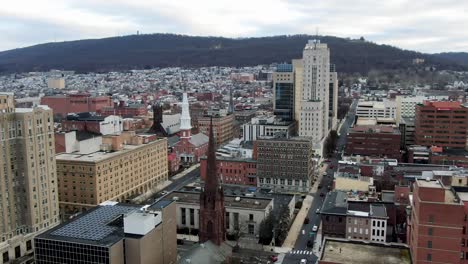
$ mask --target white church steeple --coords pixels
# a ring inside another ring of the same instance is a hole
[[[183,93],[182,110],[182,112],[180,122],[181,138],[190,138],[191,136],[191,127],[192,129],[191,123],[191,119],[189,109],[189,105],[188,100],[187,93]]]

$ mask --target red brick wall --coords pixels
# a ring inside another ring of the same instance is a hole
[[[441,198],[438,190],[442,188],[422,188],[417,184],[415,184],[414,197],[414,204],[411,217],[412,225],[409,235],[408,240],[412,253],[413,259],[413,263],[429,263],[426,258],[430,253],[432,257],[432,262],[449,263],[461,263],[460,259],[462,232],[464,224],[464,210],[463,205],[449,201],[445,204],[444,200],[438,203],[432,202]],[[429,247],[428,241],[432,241],[432,248]],[[432,234],[428,233],[430,228],[432,228]],[[425,202],[426,198],[430,202]],[[432,195],[437,197],[433,199]],[[431,217],[434,219],[430,222]]]
[[[233,160],[217,160],[217,174],[219,180],[226,184],[235,184],[257,186],[256,177],[251,177],[256,175],[256,163],[252,162]],[[206,159],[201,159],[201,168],[200,166],[201,174],[201,178],[204,179],[206,178]]]
[[[387,133],[370,133],[354,132],[350,132],[348,136],[345,152],[348,155],[358,155],[374,157],[382,157],[393,158],[401,161],[400,147],[400,143],[401,137],[399,134]]]
[[[41,97],[41,104],[46,105],[53,109],[54,114],[58,114],[64,117],[69,113],[90,112],[97,112],[104,107],[112,106],[112,102],[110,97],[106,96],[96,97],[89,97],[89,95],[68,95],[70,96],[56,97]]]

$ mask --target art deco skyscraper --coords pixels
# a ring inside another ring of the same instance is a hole
[[[59,212],[55,155],[53,112],[46,106],[40,106],[32,108],[15,108],[13,94],[9,93],[0,93],[0,230],[2,242],[12,238],[40,231],[55,225],[59,223]],[[15,248],[15,252],[10,254],[9,259],[16,258],[20,255],[24,255],[26,247],[15,245],[9,245]],[[19,239],[13,239],[10,243],[16,243]]]
[[[326,44],[323,44],[316,40],[310,40],[306,45],[303,51],[302,66],[302,85],[300,107],[299,132],[299,136],[308,137],[312,138],[314,145],[322,144],[328,133],[329,127],[329,94],[330,72],[330,51]]]

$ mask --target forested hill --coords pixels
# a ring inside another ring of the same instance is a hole
[[[148,34],[98,39],[94,39],[49,43],[23,48],[0,52],[0,73],[32,71],[46,71],[52,69],[74,70],[78,72],[101,71],[110,71],[175,66],[189,67],[210,66],[244,66],[266,64],[277,62],[289,62],[294,58],[301,58],[303,48],[308,40],[316,37],[305,35],[283,36],[235,39],[218,37],[202,37],[167,34]],[[327,43],[331,50],[331,59],[339,72],[354,73],[354,72],[365,73],[372,69],[400,69],[411,66],[413,58],[424,58],[427,65],[433,65],[441,69],[461,70],[466,68],[457,62],[443,57],[404,50],[386,45],[379,45],[362,40],[353,40],[328,36],[318,37],[323,43]]]
[[[446,59],[462,65],[468,66],[468,52],[449,52],[445,53],[433,54],[437,57]]]

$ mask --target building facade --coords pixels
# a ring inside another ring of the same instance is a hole
[[[235,121],[234,115],[230,114],[232,115],[227,115],[213,116],[213,127],[215,140],[217,146],[221,146],[221,145],[226,143],[233,139],[233,133],[234,119]],[[204,116],[198,118],[198,128],[199,132],[208,135],[209,131],[211,116]]]
[[[322,141],[328,136],[329,126],[329,98],[330,76],[330,51],[327,45],[315,40],[310,40],[306,45],[303,51],[302,66],[302,94],[300,102],[301,107],[300,114],[298,135],[302,137],[310,137],[315,144],[322,144]]]
[[[66,218],[71,215],[93,207],[107,200],[123,202],[127,199],[146,192],[165,182],[168,178],[167,143],[167,139],[163,138],[145,143],[137,143],[133,145],[123,144],[124,139],[119,137],[113,137],[109,139],[104,138],[102,142],[113,140],[115,145],[121,147],[112,152],[100,151],[84,155],[80,153],[64,153],[57,155],[57,173],[59,184],[60,209],[62,216]]]
[[[41,104],[46,105],[53,109],[54,115],[64,117],[69,113],[92,112],[99,112],[103,107],[112,107],[112,99],[108,96],[94,96],[89,94],[83,93],[78,94],[68,94],[52,96],[45,96],[41,98]]]
[[[85,116],[75,115],[68,115],[61,123],[62,127],[62,131],[85,131],[93,133],[105,135],[112,134],[120,134],[123,130],[123,121],[122,117],[113,115],[107,116],[108,117],[89,115]]]
[[[385,99],[384,101],[359,101],[357,107],[356,112],[356,116],[360,117],[369,118],[390,118],[396,120],[397,116],[397,106],[395,101]]]
[[[0,225],[1,235],[0,248],[4,263],[18,259],[33,251],[32,236],[58,224],[59,220],[58,211],[58,191],[56,170],[53,115],[52,110],[46,106],[40,106],[32,108],[15,108],[13,93],[0,93],[0,176],[1,180],[0,187]]]
[[[338,107],[338,75],[336,71],[335,66],[334,64],[330,64],[330,71],[329,92],[329,129],[331,129],[336,130],[338,125],[337,115]]]
[[[233,196],[225,196],[225,203],[226,209],[224,226],[227,234],[242,231],[247,237],[254,237],[258,234],[261,222],[273,209],[273,200],[265,198],[239,197],[237,198]],[[178,229],[187,228],[198,230],[200,227],[199,219],[200,213],[199,193],[191,192],[173,192],[166,197],[167,199],[176,201],[177,211],[177,225]]]
[[[295,122],[280,119],[275,116],[259,116],[254,118],[249,122],[242,125],[242,130],[243,134],[242,136],[244,141],[254,141],[260,138],[265,137],[276,137],[274,136],[290,137],[295,134]]]
[[[458,102],[426,101],[422,104],[418,104],[416,107],[415,128],[415,143],[418,145],[429,146],[435,146],[447,148],[465,149],[468,150],[468,107],[465,106]]]
[[[411,212],[408,217],[407,228],[407,233],[408,243],[412,253],[412,260],[414,264],[425,263],[464,263],[465,255],[462,249],[462,236],[466,233],[465,222],[464,206],[453,190],[445,187],[437,180],[416,180],[414,184],[413,198],[411,204]]]
[[[216,160],[217,166],[217,175],[220,182],[224,184],[231,184],[246,185],[257,186],[257,171],[256,166],[257,164],[255,160],[247,158],[238,158],[222,157],[218,156]],[[206,157],[201,158],[200,171],[200,175],[201,179],[206,180],[206,171],[207,161]]]
[[[101,108],[98,112],[100,115],[105,116],[116,115],[121,116],[126,118],[140,116],[147,116],[148,114],[148,109],[146,105],[137,103],[131,104],[127,104],[123,101],[118,102],[120,103],[113,105],[115,106]]]
[[[273,84],[274,99],[273,104],[274,114],[282,119],[292,121],[294,118],[294,101],[295,97],[294,80],[295,78],[293,70],[293,66],[290,64],[278,64],[276,72],[272,74]]]
[[[312,144],[311,140],[303,138],[295,138],[285,139],[278,138],[276,139],[261,139],[256,141],[254,147],[254,157],[257,161],[257,178],[259,187],[272,188],[276,190],[304,192],[308,192],[315,179],[314,173],[314,166]]]
[[[401,160],[400,146],[401,134],[399,130],[391,126],[354,126],[348,134],[345,152],[346,155],[359,155],[363,156],[388,158]]]

